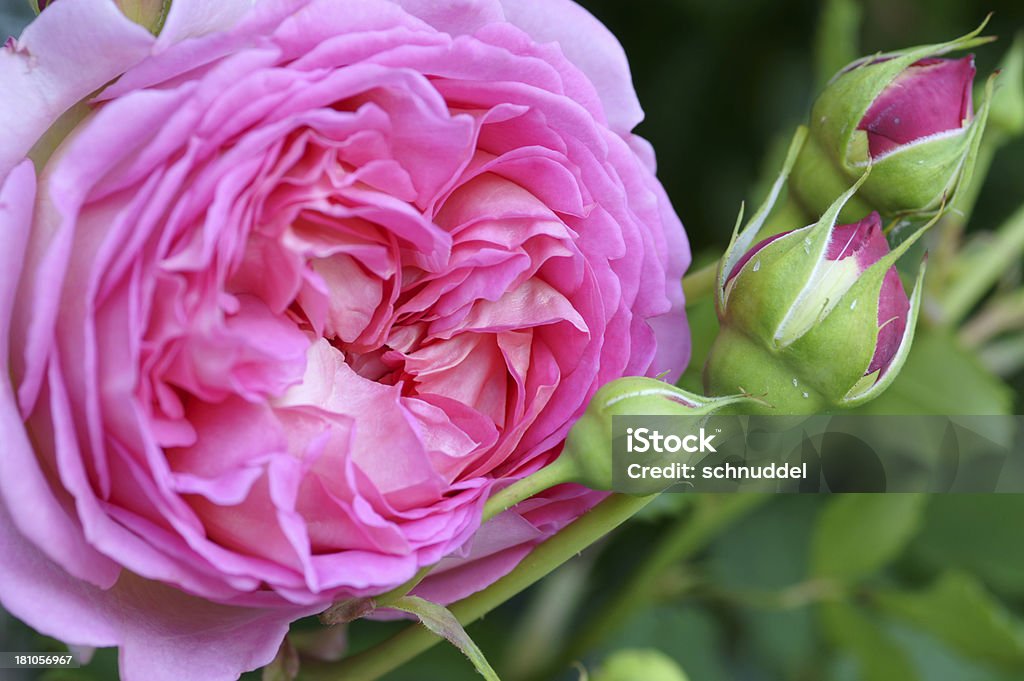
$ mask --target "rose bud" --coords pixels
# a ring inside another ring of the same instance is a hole
[[[974,116],[972,104],[972,90],[975,71],[973,56],[945,60],[937,55],[974,46],[986,40],[976,37],[979,30],[945,44],[925,46],[856,61],[838,74],[817,99],[811,111],[810,134],[793,171],[790,188],[796,203],[813,216],[821,215],[836,196],[863,174],[865,166],[872,165],[871,177],[839,216],[842,221],[851,221],[875,209],[886,218],[902,215],[931,216],[970,175],[977,146],[987,119],[988,97]]]
[[[616,379],[604,385],[589,402],[586,411],[571,429],[560,455],[554,462],[504,488],[488,500],[484,513],[485,520],[542,491],[566,483],[576,483],[591,489],[608,491],[613,489],[613,416],[708,416],[734,404],[758,402],[746,394],[721,397],[707,397],[691,393],[655,378],[635,376]]]
[[[894,379],[908,354],[920,300],[920,276],[912,298],[908,299],[894,263],[933,223],[923,226],[891,252],[876,212],[853,224],[838,224],[837,217],[857,189],[866,181],[862,179],[836,201],[819,221],[806,227],[775,235],[750,246],[761,224],[758,216],[730,245],[722,264],[717,301],[721,327],[705,367],[705,383],[709,394],[720,395],[744,391],[762,398],[773,414],[804,414],[864,403],[881,393]],[[772,198],[759,215],[768,213]]]
[[[694,394],[653,378],[639,377],[626,377],[604,385],[591,400],[585,413],[574,425],[566,441],[564,450],[555,464],[571,472],[571,479],[593,489],[612,489],[612,460],[611,453],[613,416],[706,416],[738,403],[757,403],[747,395],[736,394],[722,397],[706,397]]]
[[[688,677],[672,658],[654,648],[639,648],[619,650],[607,658],[594,678],[595,681],[633,681],[640,679],[647,681],[688,681]]]

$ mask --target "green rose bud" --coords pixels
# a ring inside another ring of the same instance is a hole
[[[712,414],[728,406],[743,403],[757,404],[755,400],[745,395],[734,395],[722,397],[705,397],[691,393],[656,379],[644,377],[626,377],[611,382],[603,386],[591,400],[586,411],[573,427],[568,437],[562,454],[554,464],[569,472],[568,479],[594,489],[607,490],[612,489],[612,417],[617,416],[702,416]]]
[[[672,658],[655,649],[632,649],[615,652],[605,661],[598,673],[594,675],[594,681],[688,681],[688,677]]]
[[[981,44],[989,39],[977,37],[983,26],[968,35],[946,43],[925,46],[861,59],[837,74],[813,105],[809,125],[810,135],[794,167],[789,187],[793,200],[809,215],[821,215],[838,195],[872,166],[871,176],[840,213],[840,220],[850,222],[876,210],[885,218],[900,216],[932,216],[969,179],[988,115],[988,96],[975,116],[971,102],[975,70],[972,56],[948,60],[939,56]]]
[[[801,146],[803,134],[798,134],[779,180],[766,203],[741,232],[736,234],[724,257],[718,279],[717,306],[721,327],[704,369],[707,394],[720,395],[742,392],[759,396],[772,408],[758,411],[781,414],[807,414],[863,403],[878,395],[893,381],[908,354],[920,303],[920,281],[908,300],[894,263],[934,222],[926,224],[891,252],[876,212],[852,224],[839,224],[838,216],[857,190],[870,181],[867,173],[835,201],[815,224],[755,241]]]
[[[744,394],[711,398],[693,394],[654,378],[642,377],[624,377],[605,384],[591,399],[585,412],[570,431],[561,454],[555,461],[495,493],[487,502],[483,516],[485,521],[543,490],[563,483],[576,483],[597,490],[611,490],[613,486],[612,453],[614,416],[705,416],[729,406],[743,403],[756,404],[756,400]]]

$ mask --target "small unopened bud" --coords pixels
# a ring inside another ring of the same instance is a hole
[[[874,398],[894,380],[909,351],[920,300],[920,278],[911,299],[906,294],[894,263],[933,223],[918,230],[891,252],[876,212],[852,224],[838,224],[838,214],[857,190],[868,181],[866,175],[834,202],[818,222],[753,243],[761,226],[760,216],[769,213],[775,193],[742,233],[736,235],[725,255],[718,281],[717,306],[721,327],[704,370],[707,393],[723,395],[743,390],[760,396],[776,414],[805,414],[858,404]]]
[[[925,46],[862,59],[845,68],[830,82],[814,104],[809,123],[810,135],[794,167],[789,189],[800,204],[812,215],[821,215],[835,198],[871,165],[871,175],[840,215],[841,221],[852,222],[874,210],[887,218],[906,215],[931,217],[971,175],[979,141],[988,117],[988,96],[974,115],[972,93],[975,70],[973,55],[951,60],[940,56],[988,41],[977,36],[981,28],[966,36],[943,44]]]
[[[557,463],[572,471],[572,480],[593,489],[608,490],[612,488],[612,436],[613,416],[703,416],[715,413],[726,407],[740,403],[756,403],[749,395],[733,395],[721,397],[706,397],[694,394],[653,378],[639,377],[628,377],[615,380],[602,387],[591,400],[586,411],[573,427],[566,441],[564,450]]]
[[[576,483],[597,490],[611,490],[613,486],[613,417],[618,416],[699,416],[710,415],[725,407],[755,400],[745,395],[709,398],[693,394],[656,379],[644,377],[625,377],[607,383],[594,395],[581,418],[574,424],[557,459],[547,465],[503,488],[488,499],[483,514],[484,522],[539,492],[564,483]]]
[[[616,652],[609,656],[600,669],[594,676],[593,681],[688,681],[688,677],[672,658],[655,649],[630,649]]]

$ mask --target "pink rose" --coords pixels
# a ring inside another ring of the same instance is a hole
[[[567,485],[530,500],[479,529],[482,505],[492,491],[554,460],[571,424],[600,385],[622,375],[679,374],[689,355],[680,279],[689,258],[684,233],[653,173],[653,154],[630,130],[642,118],[622,50],[605,28],[569,0],[345,0],[224,1],[176,0],[158,39],[123,17],[109,0],[58,0],[0,54],[0,356],[12,381],[0,383],[0,602],[40,631],[82,646],[121,646],[121,675],[128,680],[229,679],[271,660],[290,622],[346,597],[382,592],[448,556],[420,593],[447,602],[505,574],[534,545],[592,505],[599,494]]]

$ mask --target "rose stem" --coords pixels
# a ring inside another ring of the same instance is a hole
[[[490,497],[485,505],[481,522],[484,523],[521,502],[539,493],[557,485],[572,481],[575,476],[575,469],[570,459],[566,457],[560,457],[547,466],[511,484]]]
[[[622,523],[652,501],[656,496],[635,497],[621,494],[613,494],[598,505],[536,548],[507,575],[485,589],[453,604],[450,609],[463,625],[474,621],[533,584]],[[374,647],[333,664],[304,663],[299,677],[311,681],[343,680],[348,681],[372,681],[402,665],[442,640],[419,624],[412,625]]]

